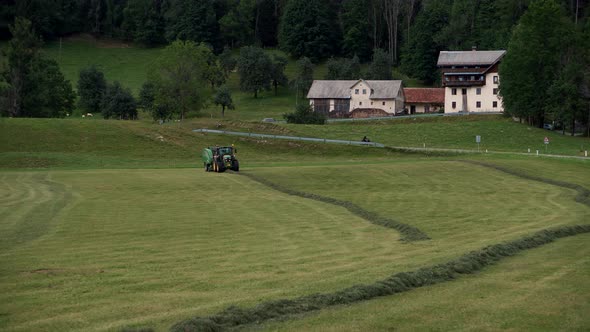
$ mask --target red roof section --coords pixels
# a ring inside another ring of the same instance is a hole
[[[405,100],[406,103],[423,103],[440,104],[444,104],[445,95],[444,88],[404,88]]]

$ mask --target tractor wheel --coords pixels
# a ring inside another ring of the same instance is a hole
[[[232,164],[232,170],[236,172],[239,172],[239,164],[238,160],[234,160]]]
[[[225,172],[226,168],[222,161],[221,161],[219,162],[218,162],[217,166],[217,170],[219,173],[224,172]]]

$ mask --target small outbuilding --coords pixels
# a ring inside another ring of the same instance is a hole
[[[359,80],[314,80],[307,96],[314,111],[325,115],[331,118],[359,118],[389,116],[395,115],[403,112],[405,99],[401,80],[365,80],[361,79]]]
[[[443,109],[445,101],[445,92],[444,88],[404,88],[405,102],[405,107],[407,114],[426,113],[438,113]]]

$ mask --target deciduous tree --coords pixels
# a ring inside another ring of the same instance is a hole
[[[258,92],[264,89],[270,91],[271,75],[273,67],[272,61],[270,58],[261,48],[253,46],[247,46],[240,49],[240,55],[238,61],[238,71],[240,78],[240,88],[245,91],[254,93],[254,98],[258,98]]]
[[[391,59],[388,54],[384,51],[380,49],[375,49],[373,55],[373,59],[367,71],[367,79],[376,80],[392,80],[392,64]]]
[[[277,95],[278,86],[286,86],[288,83],[288,79],[284,72],[287,65],[288,61],[284,56],[273,55],[271,76],[272,84],[274,88],[275,96]]]
[[[200,110],[206,97],[205,82],[203,78],[203,73],[206,68],[206,63],[201,57],[201,52],[206,46],[197,44],[191,41],[175,41],[164,49],[161,54],[150,69],[148,73],[148,79],[155,87],[154,109],[168,112],[172,112],[179,115],[180,119],[184,119],[186,115],[189,111],[196,111]]]
[[[214,98],[214,102],[216,105],[220,105],[222,108],[222,117],[224,117],[225,109],[227,108],[231,110],[235,109],[232,98],[231,94],[231,90],[226,86],[221,86],[217,91]]]

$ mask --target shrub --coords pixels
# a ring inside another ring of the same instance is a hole
[[[315,124],[322,125],[326,123],[326,118],[324,115],[317,113],[312,110],[310,105],[304,104],[300,104],[296,106],[296,111],[292,113],[287,113],[283,115],[284,119],[289,123],[302,124]]]

